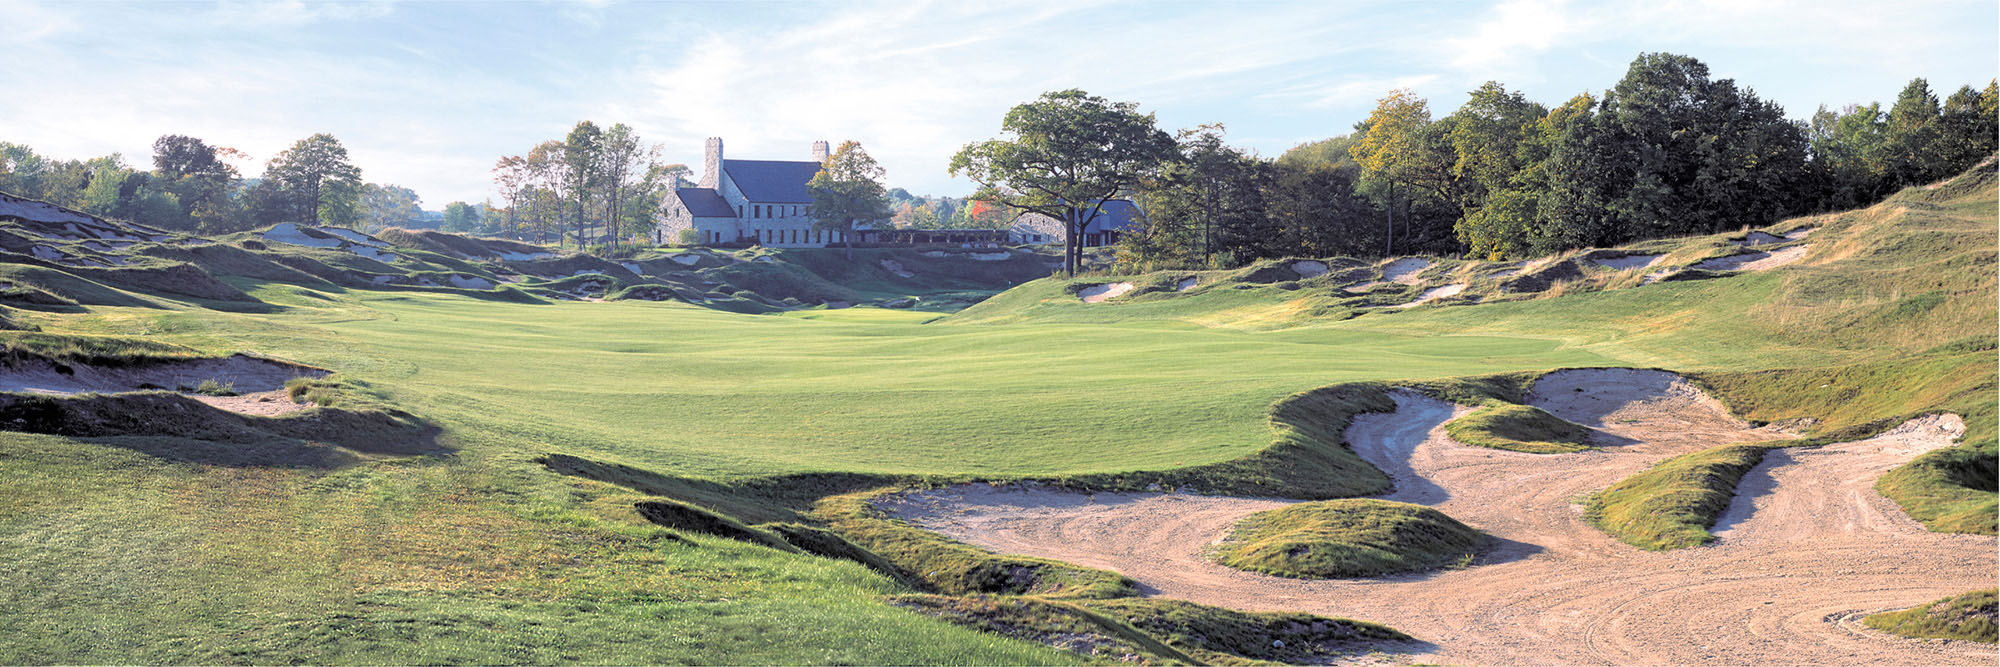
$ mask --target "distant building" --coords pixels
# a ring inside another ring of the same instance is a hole
[[[777,247],[822,247],[843,241],[842,232],[816,230],[807,214],[812,200],[806,185],[818,172],[829,152],[826,140],[812,143],[812,161],[737,160],[724,158],[722,138],[707,139],[703,176],[697,187],[678,189],[664,204],[664,221],[655,228],[656,243],[674,243],[680,240],[682,230],[695,229],[700,244],[753,244]]]
[[[1140,226],[1145,219],[1144,213],[1131,200],[1106,200],[1099,215],[1086,225],[1081,247],[1094,247],[1115,245],[1123,234]],[[1009,230],[1010,240],[1016,244],[1038,245],[1043,244],[1064,244],[1067,236],[1067,225],[1061,220],[1038,213],[1024,213],[1016,218]]]

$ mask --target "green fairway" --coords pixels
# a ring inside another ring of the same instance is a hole
[[[234,344],[335,369],[349,378],[380,387],[389,401],[443,423],[465,444],[534,453],[557,452],[622,462],[669,474],[728,476],[815,471],[1037,475],[1159,468],[1227,460],[1265,446],[1272,437],[1263,420],[1273,400],[1294,392],[1344,381],[1419,378],[1618,363],[1622,360],[1533,337],[1382,333],[1325,327],[1268,334],[1143,323],[1118,325],[944,326],[919,324],[919,314],[879,310],[817,311],[818,318],[742,315],[662,302],[515,304],[427,294],[359,294],[351,304],[245,318],[259,334]],[[173,326],[142,317],[124,328]]]

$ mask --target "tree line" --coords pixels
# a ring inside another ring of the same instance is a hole
[[[563,139],[543,141],[522,155],[500,157],[492,171],[503,206],[484,210],[484,218],[499,234],[549,242],[552,233],[556,242],[571,241],[580,249],[614,252],[620,239],[646,235],[656,227],[666,197],[685,184],[690,171],[685,165],[661,162],[661,146],[645,142],[628,126],[619,122],[606,129],[589,120],[578,122]]]
[[[300,140],[267,161],[259,178],[244,178],[233,163],[250,160],[244,152],[185,135],[164,135],[153,142],[150,171],[132,166],[119,153],[83,160],[61,160],[39,154],[28,146],[0,141],[0,191],[40,200],[103,217],[122,219],[168,229],[209,234],[227,234],[285,221],[370,229],[392,226],[421,226],[426,222],[416,193],[400,186],[366,183],[337,137],[320,132]]]
[[[1150,167],[1123,185],[1148,216],[1145,225],[1122,239],[1119,260],[1131,267],[1228,266],[1264,257],[1436,253],[1499,259],[1541,255],[1576,248],[1765,225],[1788,216],[1867,205],[1903,187],[1955,174],[1995,152],[1997,90],[1963,87],[1941,102],[1924,79],[1913,79],[1886,111],[1879,103],[1819,110],[1807,122],[1788,120],[1782,108],[1727,79],[1712,80],[1705,64],[1686,56],[1653,52],[1639,56],[1615,87],[1547,107],[1491,81],[1451,114],[1434,119],[1425,100],[1406,90],[1391,91],[1349,135],[1298,146],[1272,160],[1227,145],[1221,125],[1208,125],[1181,132]],[[984,194],[1001,202],[1021,195],[990,187]]]

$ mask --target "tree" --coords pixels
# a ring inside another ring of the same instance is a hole
[[[405,227],[417,225],[421,217],[420,197],[411,189],[396,185],[370,184],[363,185],[360,201],[362,222],[367,230],[375,230],[390,227]]]
[[[853,240],[860,225],[879,222],[890,218],[886,190],[880,181],[886,172],[856,141],[845,141],[823,162],[820,170],[807,185],[812,201],[808,213],[815,229],[841,232],[845,241],[846,257],[852,259]]]
[[[1888,112],[1885,127],[1886,167],[1889,178],[1899,187],[1929,181],[1943,174],[1936,168],[1939,136],[1938,128],[1941,111],[1939,102],[1924,78],[1915,78],[1908,83]]]
[[[1378,106],[1360,126],[1361,135],[1350,151],[1366,177],[1387,185],[1385,255],[1394,254],[1395,211],[1400,199],[1405,204],[1417,188],[1455,205],[1454,189],[1457,182],[1451,168],[1454,161],[1447,141],[1448,127],[1432,123],[1427,102],[1407,89],[1396,89],[1377,102]],[[1410,221],[1405,221],[1405,236],[1412,236]]]
[[[565,175],[567,179],[565,186],[569,192],[574,213],[572,220],[579,249],[588,249],[585,225],[585,209],[594,186],[600,179],[602,149],[602,131],[593,123],[587,120],[577,123],[562,144],[561,158],[566,168]]]
[[[1136,103],[1113,103],[1076,89],[1046,93],[1034,101],[1015,106],[1003,118],[1002,131],[1013,137],[969,144],[953,157],[949,173],[968,177],[980,188],[973,198],[1000,203],[1018,211],[1040,213],[1064,222],[1066,229],[1064,271],[1074,275],[1081,267],[1081,245],[1085,228],[1102,212],[1104,202],[1129,191],[1175,153],[1175,139],[1155,126],[1154,115],[1138,113]]]
[[[1590,122],[1572,124],[1551,154],[1552,195],[1547,238],[1567,247],[1615,244],[1637,238],[1715,232],[1739,227],[1764,225],[1807,207],[1807,146],[1804,128],[1786,119],[1781,108],[1726,80],[1709,80],[1707,66],[1686,56],[1653,52],[1636,58],[1623,79],[1606,95]]]
[[[1935,157],[1942,163],[1939,175],[1948,175],[1959,172],[1994,153],[1996,140],[1996,123],[2000,123],[1993,113],[1992,84],[1985,94],[1966,84],[1944,101],[1940,118],[1938,143]]]
[[[1137,268],[1167,266],[1211,266],[1223,254],[1242,260],[1271,255],[1264,203],[1270,165],[1223,143],[1224,126],[1212,123],[1178,133],[1179,154],[1140,186],[1136,197],[1146,214],[1139,228],[1121,235],[1121,263]]]
[[[480,210],[462,201],[455,201],[448,204],[445,209],[441,229],[448,232],[465,233],[472,233],[478,231],[480,224]]]
[[[360,170],[349,162],[348,153],[336,138],[327,133],[319,133],[301,140],[268,162],[264,178],[276,184],[287,199],[294,214],[303,217],[305,222],[351,227],[359,217],[358,202],[361,186]]]

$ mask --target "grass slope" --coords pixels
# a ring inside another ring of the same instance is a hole
[[[1239,569],[1293,578],[1355,578],[1427,570],[1467,561],[1489,540],[1484,535],[1432,508],[1411,504],[1369,499],[1346,499],[1306,503],[1255,513],[1237,523],[1223,541],[1214,546],[1211,556],[1219,563]]]
[[[1996,644],[1996,610],[2000,610],[2000,602],[1996,602],[1996,589],[1987,589],[1942,599],[1907,610],[1880,613],[1868,616],[1863,620],[1869,627],[1912,638],[1931,638],[1958,639]]]

